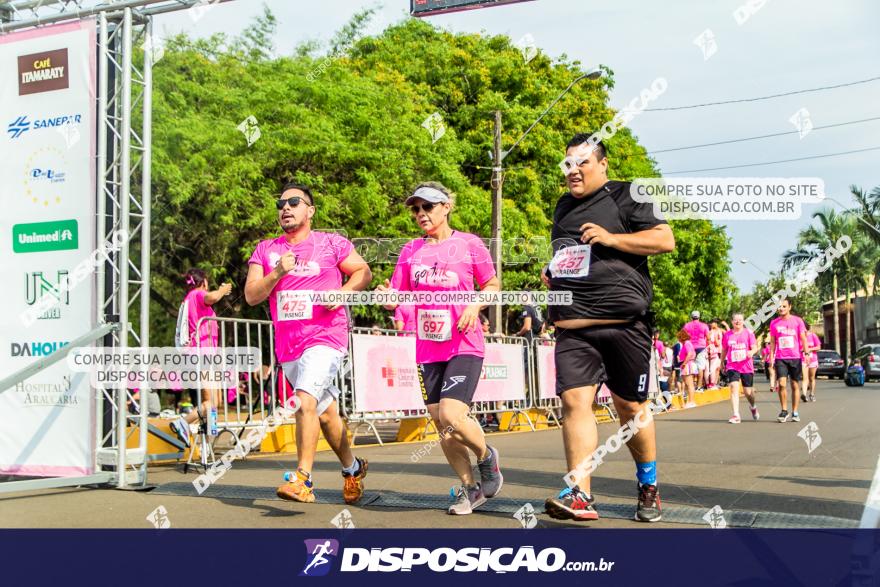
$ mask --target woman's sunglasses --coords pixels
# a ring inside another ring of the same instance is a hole
[[[278,199],[276,202],[276,206],[278,210],[282,210],[287,203],[290,207],[295,208],[299,205],[301,201],[305,201],[305,199],[297,196],[285,199]],[[307,202],[306,202],[307,205],[312,205]]]
[[[412,213],[417,215],[423,211],[426,213],[430,213],[438,204],[434,203],[424,203],[426,204],[410,206],[409,207]]]

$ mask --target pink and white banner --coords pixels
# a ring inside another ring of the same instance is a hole
[[[542,400],[552,399],[557,397],[555,389],[556,383],[556,372],[554,358],[554,346],[546,344],[537,344],[536,349],[537,375],[538,398]]]
[[[96,248],[95,208],[96,74],[96,28],[94,19],[0,35],[0,177],[4,178],[0,198],[0,254],[5,286],[0,293],[0,371],[9,376],[96,327],[94,279],[85,279],[68,289],[61,284],[76,282],[75,274]],[[94,470],[96,406],[87,373],[72,373],[66,363],[61,361],[7,390],[0,390],[0,473],[40,476],[73,476],[89,474]],[[22,319],[33,314],[32,321]]]
[[[514,401],[526,399],[526,384],[524,347],[518,344],[489,343],[485,344],[485,353],[481,377],[474,396],[473,401],[477,402],[486,401]]]
[[[351,351],[353,364],[354,412],[365,412],[395,410],[419,410],[425,407],[421,391],[415,355],[415,338],[410,336],[381,336],[362,334],[353,334]]]

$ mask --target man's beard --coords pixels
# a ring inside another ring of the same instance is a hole
[[[286,226],[282,225],[281,228],[286,233],[290,233],[298,231],[304,224],[303,222],[299,222],[293,221],[292,223]]]

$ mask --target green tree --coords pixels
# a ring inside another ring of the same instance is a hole
[[[406,19],[374,37],[360,37],[372,12],[359,12],[333,39],[326,55],[319,54],[315,43],[304,44],[290,56],[272,57],[275,19],[268,10],[237,38],[221,34],[197,41],[180,35],[169,42],[164,58],[154,67],[152,306],[154,340],[169,342],[182,287],[179,276],[191,266],[205,268],[213,283],[228,279],[235,285],[234,294],[223,301],[217,313],[266,318],[266,307],[250,308],[241,302],[248,257],[259,240],[278,234],[274,200],[281,182],[293,179],[313,186],[318,211],[312,225],[318,230],[343,230],[349,238],[409,239],[419,234],[401,200],[419,182],[430,179],[443,182],[458,195],[452,226],[487,238],[490,233],[490,160],[493,111],[504,112],[504,144],[507,148],[581,71],[580,64],[563,56],[555,61],[543,53],[527,64],[508,37],[449,33],[418,19]],[[547,249],[553,208],[564,187],[557,165],[568,139],[577,132],[598,128],[616,113],[608,104],[608,92],[613,86],[613,72],[608,68],[602,80],[580,82],[504,162],[509,167],[504,186],[505,289],[540,289],[539,268],[549,260]],[[679,246],[674,253],[651,259],[660,324],[667,336],[680,326],[690,308],[698,307],[708,314],[728,315],[735,290],[729,276],[728,241],[723,228],[703,220],[671,223]],[[629,129],[623,129],[607,142],[612,179],[658,176],[654,163]],[[391,274],[395,257],[376,259],[376,248],[363,248],[378,282]],[[353,313],[358,324],[389,323],[386,311],[374,307],[355,307]],[[434,112],[442,114],[447,133],[435,142],[421,125]],[[253,115],[262,135],[250,147],[237,126]]]

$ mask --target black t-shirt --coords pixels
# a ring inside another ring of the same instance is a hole
[[[524,334],[530,340],[532,339],[532,335],[536,335],[540,334],[540,331],[543,324],[543,319],[539,309],[530,305],[525,305],[521,314],[521,317],[524,323],[526,318],[531,318],[531,329]]]
[[[580,318],[617,319],[634,319],[644,316],[652,303],[653,289],[646,256],[630,254],[595,243],[591,248],[589,274],[584,277],[570,278],[550,277],[551,291],[572,291],[572,306],[549,306],[549,316],[552,321]],[[612,234],[639,232],[660,224],[666,224],[665,220],[656,218],[651,203],[637,203],[630,195],[630,182],[610,181],[593,194],[578,199],[567,193],[557,201],[551,234],[554,255],[559,249],[582,244],[580,226],[588,222],[597,224]]]

